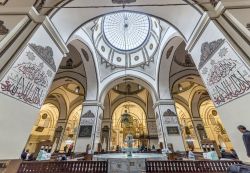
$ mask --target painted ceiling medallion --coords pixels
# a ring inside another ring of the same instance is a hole
[[[156,18],[139,13],[127,11],[123,11],[114,13],[101,17],[95,21],[95,24],[92,29],[93,34],[92,36],[95,47],[97,51],[100,56],[100,64],[106,64],[106,68],[111,68],[111,70],[116,68],[131,67],[140,67],[149,66],[151,62],[154,62],[154,56],[157,51],[158,46],[160,41],[161,32],[161,28],[160,21]]]

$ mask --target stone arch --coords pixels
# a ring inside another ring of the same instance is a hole
[[[145,7],[143,8],[138,8],[135,6],[127,6],[126,9],[128,11],[134,11],[139,13],[143,13],[155,17],[159,18],[164,21],[165,21],[171,25],[182,34],[185,39],[188,40],[192,33],[196,25],[199,21],[201,17],[201,11],[197,9],[198,8],[193,5],[184,0],[185,5],[180,9],[188,15],[178,15],[178,11],[176,6],[154,6],[150,8]],[[61,34],[64,41],[67,41],[71,34],[78,28],[83,24],[96,18],[102,16],[106,14],[111,13],[118,11],[121,11],[121,6],[115,6],[110,1],[106,0],[101,2],[96,2],[97,4],[106,6],[106,9],[100,10],[97,7],[94,11],[91,8],[83,10],[79,9],[74,9],[74,13],[70,13],[70,9],[59,8],[61,9],[56,11],[51,17],[52,22],[53,22],[58,30]],[[83,1],[77,0],[73,1],[74,5],[85,6]],[[65,22],[60,24],[56,21],[62,21],[62,17]],[[65,25],[71,22],[71,28]],[[67,6],[71,6],[71,3],[68,3]],[[72,18],[77,19],[77,20],[72,21]],[[141,3],[145,5],[148,3]],[[66,13],[69,16],[65,16]],[[175,17],[169,17],[173,15]],[[108,4],[111,6],[107,6]]]
[[[86,73],[86,78],[87,82],[86,87],[86,100],[96,100],[99,92],[98,90],[99,82],[99,72],[97,67],[97,65],[98,67],[96,58],[94,58],[96,55],[94,49],[90,47],[86,40],[83,39],[83,38],[76,34],[71,38],[70,43],[71,44],[78,50],[82,57],[83,62]],[[83,50],[81,49],[83,49],[88,53],[84,55],[83,54]],[[88,58],[86,57],[84,56],[88,56]],[[77,33],[80,34],[82,33]]]
[[[159,99],[155,88],[153,85],[154,84],[154,80],[147,75],[137,71],[133,70],[127,70],[126,73],[126,79],[132,79],[132,82],[137,83],[138,83],[148,90],[152,97],[153,101],[154,102]],[[109,77],[104,80],[103,81],[101,86],[100,87],[100,92],[98,100],[102,103],[104,103],[105,97],[109,90],[116,85],[120,83],[124,83],[125,76],[123,71],[119,71],[119,72],[111,74]]]
[[[170,81],[165,79],[170,79],[170,70],[171,64],[173,57],[173,55],[175,51],[178,46],[183,40],[178,34],[179,33],[173,33],[168,39],[166,42],[166,44],[164,49],[162,52],[161,56],[158,61],[157,66],[158,69],[157,70],[158,74],[157,79],[158,83],[157,84],[157,88],[160,100],[161,99],[167,99],[171,98],[171,94],[169,90],[170,89],[169,84],[170,86]]]
[[[111,116],[113,115],[114,111],[118,106],[124,102],[128,101],[133,102],[137,104],[143,109],[145,114],[146,114],[146,107],[144,102],[140,99],[135,97],[130,96],[126,98],[126,101],[124,98],[120,98],[114,101],[114,103],[110,112]]]

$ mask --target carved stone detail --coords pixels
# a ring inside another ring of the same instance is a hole
[[[95,117],[94,112],[93,114],[91,110],[90,110],[81,116],[84,118],[94,118]]]
[[[201,53],[200,62],[198,68],[201,69],[206,63],[220,47],[224,42],[226,40],[222,39],[218,39],[218,40],[208,43],[209,42],[204,42],[201,47]]]
[[[0,35],[5,35],[9,32],[9,28],[8,30],[4,24],[4,21],[0,20]]]
[[[168,110],[164,112],[163,116],[165,117],[166,116],[177,116],[176,113],[175,113],[169,109]]]
[[[55,72],[56,70],[56,68],[55,63],[53,57],[53,51],[51,47],[50,46],[42,47],[42,46],[31,43],[32,44],[29,44],[32,49],[48,64]]]

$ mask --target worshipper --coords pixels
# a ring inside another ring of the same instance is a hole
[[[233,149],[229,150],[231,151],[232,155],[235,159],[239,159],[237,154],[235,150]]]
[[[29,150],[26,150],[24,149],[21,155],[21,159],[24,160],[26,160]]]
[[[140,151],[143,152],[145,151],[145,146],[143,144],[140,148]]]
[[[64,153],[67,153],[68,146],[66,144],[64,147]]]
[[[120,151],[120,146],[118,144],[116,147],[116,151]]]
[[[35,154],[31,153],[28,158],[28,161],[33,161],[34,159],[34,155]]]
[[[70,144],[70,145],[68,149],[68,156],[70,156],[74,147],[74,143]]]
[[[91,148],[90,144],[87,144],[86,149],[86,154],[91,154]]]
[[[243,134],[242,138],[246,149],[247,155],[249,158],[250,156],[250,131],[247,130],[245,126],[241,125],[240,125],[237,127],[239,131]]]
[[[45,160],[45,157],[47,156],[45,156],[47,152],[43,149],[45,149],[44,146],[42,146],[39,152],[36,160],[40,161],[41,160]]]
[[[190,149],[188,152],[188,159],[191,160],[195,160],[195,156],[193,152],[193,149]]]
[[[152,145],[152,150],[155,150],[155,145]]]
[[[26,151],[27,154],[25,160],[29,160],[30,154],[28,148]]]

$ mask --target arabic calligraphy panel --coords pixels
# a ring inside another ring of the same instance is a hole
[[[28,46],[23,51],[7,73],[0,81],[0,92],[21,101],[25,103],[33,106],[39,108],[41,107],[46,97],[49,88],[55,74],[51,68],[46,64],[41,57],[37,54]]]
[[[221,45],[208,62],[200,69],[200,73],[202,74],[203,80],[206,85],[211,97],[214,102],[216,107],[220,106],[233,100],[244,95],[250,91],[250,72],[248,68],[241,59],[241,58],[226,41]]]

